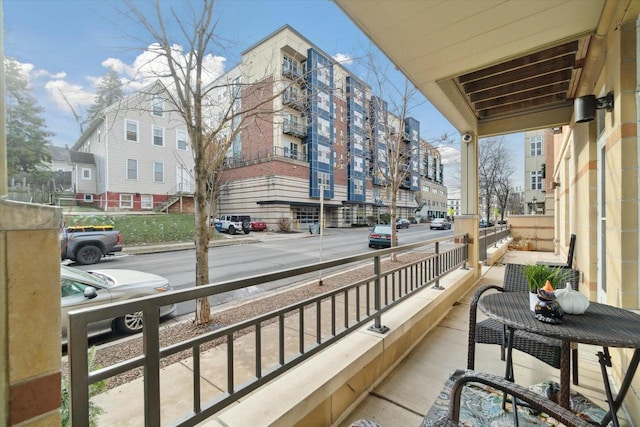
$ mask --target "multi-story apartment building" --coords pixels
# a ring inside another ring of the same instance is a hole
[[[169,202],[180,199],[183,207],[193,206],[192,189],[193,159],[184,122],[176,113],[171,111],[165,98],[165,87],[158,81],[146,89],[126,98],[104,110],[91,124],[74,145],[73,150],[93,154],[95,161],[95,195],[85,194],[81,195],[87,201],[90,195],[95,205],[105,210],[153,210]]]
[[[399,138],[404,145],[401,167],[406,171],[396,199],[398,217],[413,217],[425,211],[433,217],[446,215],[446,190],[442,183],[442,166],[439,153],[420,138],[420,122],[413,117],[399,117],[388,110],[387,103],[371,91],[368,85],[288,25],[284,26],[243,52],[241,63],[227,73],[224,79],[239,82],[243,88],[240,102],[245,109],[244,96],[251,84],[271,84],[274,95],[272,113],[240,131],[229,152],[222,176],[217,204],[219,213],[240,212],[262,217],[273,227],[281,217],[292,219],[295,228],[318,221],[322,204],[326,227],[342,227],[369,222],[389,210],[391,193],[388,187],[390,167],[390,141],[401,132]]]
[[[412,117],[400,117],[388,109],[387,102],[373,93],[368,85],[288,25],[284,26],[243,52],[241,62],[218,79],[220,89],[211,92],[207,113],[209,124],[214,126],[221,109],[230,108],[237,112],[251,111],[258,91],[273,94],[267,103],[259,103],[259,119],[241,122],[238,116],[219,137],[232,139],[219,180],[215,214],[240,213],[262,218],[274,229],[281,217],[292,220],[294,228],[302,228],[319,220],[322,205],[326,227],[343,227],[370,222],[389,212],[391,197],[389,174],[397,166],[402,172],[396,203],[398,217],[445,217],[447,210],[440,153],[420,138],[420,122]],[[95,203],[106,210],[125,209],[140,210],[164,207],[179,198],[192,195],[193,163],[185,126],[181,118],[168,108],[162,94],[165,89],[159,82],[152,86],[108,108],[84,133],[74,146],[75,150],[94,154],[96,163],[96,186]],[[392,157],[392,141],[401,141],[400,156]],[[181,209],[190,209],[192,201],[188,199]]]
[[[524,132],[524,148],[525,152],[524,161],[525,185],[524,194],[524,214],[545,214],[546,194],[544,182],[545,170],[546,166],[545,161],[545,130],[536,130]]]

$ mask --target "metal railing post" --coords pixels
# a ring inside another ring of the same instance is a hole
[[[380,333],[386,333],[389,329],[389,328],[381,324],[381,288],[380,277],[381,273],[380,256],[374,256],[374,273],[375,277],[374,286],[374,308],[377,313],[374,318],[374,324],[368,329]]]
[[[439,242],[435,242],[435,255],[436,259],[435,266],[435,273],[436,279],[435,283],[432,287],[432,289],[441,290],[445,289],[439,285],[440,280],[441,262],[439,247]]]
[[[463,241],[464,247],[464,263],[462,268],[460,269],[466,270],[470,269],[467,266],[467,262],[469,258],[469,251],[468,253],[469,247],[469,243],[468,234],[465,234]]]

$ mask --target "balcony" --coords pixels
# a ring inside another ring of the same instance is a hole
[[[290,91],[288,90],[283,93],[283,105],[288,106],[299,111],[306,111],[306,103],[304,97],[296,91]]]
[[[384,426],[399,425],[418,425],[436,398],[449,373],[466,365],[466,358],[469,299],[475,287],[487,283],[501,283],[504,272],[502,264],[483,268],[480,280],[474,283],[472,270],[456,268],[466,261],[452,240],[439,240],[440,246],[406,245],[412,251],[426,250],[427,260],[440,258],[440,262],[426,263],[428,269],[440,265],[450,273],[438,277],[424,274],[422,262],[391,270],[365,277],[345,289],[328,291],[324,297],[256,318],[252,322],[267,340],[250,332],[233,339],[234,344],[199,352],[202,338],[158,350],[161,357],[180,350],[195,351],[194,356],[168,366],[156,374],[148,371],[149,377],[132,381],[95,397],[94,402],[106,410],[99,420],[99,424],[112,425],[126,422],[142,425],[166,425],[177,422],[175,417],[186,416],[184,425],[194,425],[203,421],[228,425],[335,425],[347,427],[352,421],[363,418],[372,419]],[[593,347],[584,345],[580,350],[580,385],[573,388],[600,406],[605,406]],[[558,378],[558,371],[522,353],[515,353],[517,383],[529,385]],[[499,375],[505,373],[498,346],[478,345],[475,369]],[[140,364],[156,365],[157,354],[147,345],[144,357],[90,374],[89,380],[109,377],[108,369],[122,372]],[[559,258],[550,253],[513,251],[506,254],[502,262],[527,263],[534,259],[549,261]],[[207,340],[230,337],[247,328],[247,324],[210,331]],[[346,408],[365,392],[365,399],[338,418],[339,414],[326,407]],[[359,297],[351,292],[359,287],[368,290]],[[155,340],[145,328],[146,343],[153,344]],[[157,304],[164,304],[174,295],[157,298]],[[267,381],[252,387],[257,374]],[[292,272],[288,271],[269,275],[272,280]],[[379,299],[374,297],[378,286],[385,290]],[[190,404],[193,395],[200,396],[201,402]],[[322,341],[325,345],[318,352],[312,349]],[[96,309],[84,319],[96,319]],[[384,313],[377,309],[379,303],[388,308]],[[87,349],[81,348],[72,354],[77,357]],[[350,262],[372,257],[350,257]],[[374,390],[368,392],[368,386],[379,381]],[[117,309],[126,313],[131,307],[121,306]],[[73,317],[77,319],[87,315],[86,311]],[[234,283],[226,283],[225,288],[235,288]],[[332,260],[319,267],[326,269]],[[408,285],[407,280],[423,286]],[[309,269],[299,267],[299,274]],[[256,345],[263,350],[254,353]],[[147,384],[157,384],[155,390]]]
[[[283,124],[283,133],[294,136],[298,138],[305,138],[307,134],[307,129],[305,125],[296,121],[293,121],[285,117]]]
[[[293,80],[297,80],[302,78],[302,73],[300,65],[296,63],[285,61],[283,65],[282,75],[289,78]]]

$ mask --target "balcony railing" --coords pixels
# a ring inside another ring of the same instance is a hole
[[[288,134],[294,136],[298,138],[304,138],[307,134],[307,130],[306,125],[285,118],[283,124],[283,133]]]
[[[284,158],[297,160],[303,162],[308,162],[305,154],[299,151],[293,151],[287,148],[281,147],[273,147],[262,150],[259,150],[244,154],[226,158],[224,162],[224,168],[232,168],[241,167],[257,163],[276,160],[278,158]]]
[[[298,94],[297,92],[289,91],[285,91],[283,94],[283,104],[290,107],[303,112],[306,108],[306,104],[303,96]]]
[[[144,425],[149,426],[160,426],[163,403],[160,397],[160,368],[162,359],[183,351],[190,353],[193,362],[192,381],[192,410],[172,422],[172,425],[196,425],[332,344],[368,323],[372,331],[383,333],[382,318],[385,312],[427,286],[439,287],[441,277],[465,265],[468,259],[467,234],[460,234],[440,239],[436,239],[276,272],[182,290],[159,296],[141,298],[125,302],[72,311],[68,318],[68,351],[70,372],[72,421],[74,425],[89,425],[89,389],[90,385],[140,367],[144,367]],[[318,272],[333,269],[349,269],[355,266],[370,266],[372,274],[353,283],[243,322],[206,333],[166,347],[160,347],[159,307],[216,295],[284,279],[299,280],[318,277]],[[120,363],[89,372],[87,329],[90,323],[139,311],[143,313],[145,326],[142,335],[144,352]],[[227,366],[227,389],[211,400],[203,403],[201,373],[205,367],[200,364],[206,345],[220,341],[226,350]],[[251,378],[238,378],[234,371],[234,343],[240,331],[251,331],[255,336],[254,360],[255,367]],[[305,325],[315,325],[315,339],[310,343],[301,333],[294,351],[285,349],[285,320],[290,315],[299,315],[300,331],[305,331]],[[268,367],[267,358],[262,353],[262,327],[271,322],[278,323],[278,358],[274,365]],[[423,252],[425,257],[385,272],[381,271],[381,258],[394,252],[401,253],[408,251]],[[321,320],[329,311],[331,328],[321,328]]]

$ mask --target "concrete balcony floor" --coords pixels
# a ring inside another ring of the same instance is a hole
[[[436,399],[450,373],[457,369],[466,367],[467,359],[468,324],[469,302],[473,294],[473,289],[451,310],[448,316],[435,327],[392,372],[369,393],[339,426],[346,427],[359,418],[372,420],[383,426],[420,426],[425,415]],[[572,385],[571,390],[581,394],[604,409],[607,405],[600,368],[596,354],[602,348],[588,345],[579,345],[579,386]],[[559,381],[560,371],[522,352],[514,351],[514,367],[516,383],[527,386],[550,380]],[[499,264],[489,267],[483,267],[483,273],[476,286],[487,284],[501,284],[504,273],[503,263],[515,263],[524,264],[538,260],[562,262],[553,253],[508,251]],[[505,363],[500,358],[500,347],[495,345],[478,344],[476,350],[476,370],[504,376]],[[622,408],[618,413],[622,426],[632,426]],[[479,310],[479,320],[483,316]]]

